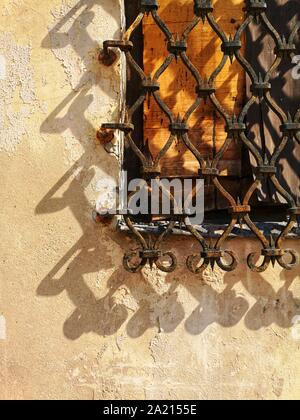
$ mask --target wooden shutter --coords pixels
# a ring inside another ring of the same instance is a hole
[[[227,136],[224,127],[224,121],[208,100],[206,104],[202,104],[192,116],[189,122],[191,140],[206,158],[212,158],[221,147]],[[160,78],[161,90],[161,95],[175,115],[183,115],[195,100],[196,96],[195,89],[196,83],[193,77],[179,59],[178,63],[174,62]],[[200,23],[189,36],[187,53],[192,62],[199,70],[202,77],[209,77],[219,64],[223,56],[221,49],[221,41],[206,21],[204,25]],[[236,113],[238,115],[244,103],[246,94],[246,83],[244,71],[235,59],[232,65],[228,59],[227,65],[216,80],[217,97],[226,110],[232,115]],[[166,142],[169,136],[169,120],[158,107],[152,98],[149,104],[144,111],[144,139],[148,142],[151,153],[155,157]],[[164,35],[153,22],[150,16],[144,22],[144,67],[147,74],[153,74],[161,65],[168,54]],[[169,177],[180,176],[195,176],[198,171],[198,163],[190,151],[186,148],[182,142],[178,142],[170,149],[162,163],[162,176]],[[173,34],[181,35],[194,16],[193,9],[194,2],[189,0],[160,0],[159,14],[167,24]],[[227,34],[234,34],[244,18],[244,0],[231,0],[230,2],[224,1],[214,1],[214,13],[219,23]],[[220,163],[220,167],[224,185],[232,191],[239,189],[239,179],[242,173],[242,156],[241,145],[233,142]],[[206,186],[206,209],[225,208],[228,204],[216,192],[212,186]]]
[[[265,151],[268,157],[278,145],[280,140],[280,122],[274,113],[273,114],[263,102],[261,106],[257,105],[249,114],[248,119],[250,126],[250,138]],[[293,79],[292,74],[292,69],[294,65],[286,60],[280,67],[278,72],[274,76],[272,80],[272,96],[275,100],[285,112],[290,112],[293,118],[299,108],[300,98],[300,80]],[[248,60],[252,65],[256,72],[265,75],[267,70],[269,70],[275,59],[274,50],[275,45],[270,35],[266,35],[265,31],[261,26],[251,25],[247,34],[247,42],[246,55]],[[269,0],[267,13],[268,17],[277,31],[288,39],[290,35],[292,27],[300,18],[300,0]],[[294,142],[290,142],[282,153],[279,164],[280,170],[278,177],[284,188],[295,196],[299,195],[300,180],[299,176],[300,166],[300,149]],[[280,203],[284,200],[277,194],[269,181],[263,183],[262,188],[258,191],[257,200],[263,203],[275,202]],[[251,81],[247,78],[247,87],[248,95],[251,96],[250,89]],[[300,53],[299,35],[296,40],[297,50]],[[252,158],[252,165],[255,166],[255,162]],[[261,127],[263,122],[263,131]]]

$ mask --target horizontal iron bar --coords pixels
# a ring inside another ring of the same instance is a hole
[[[211,224],[207,223],[200,226],[196,226],[196,230],[200,232],[205,238],[213,238],[215,239],[220,238],[227,226],[227,224]],[[257,227],[263,232],[265,236],[272,235],[270,234],[276,235],[280,234],[286,223],[274,222],[266,222],[264,223],[256,223]],[[166,228],[167,224],[166,222],[156,222],[154,225],[141,223],[134,224],[134,227],[139,231],[144,233],[159,234]],[[247,225],[243,224],[243,229],[238,225],[234,228],[232,232],[227,238],[256,238],[256,235],[249,229]],[[192,236],[192,234],[184,227],[181,227],[177,222],[171,232],[174,235]],[[300,226],[295,228],[288,234],[287,239],[300,239]],[[119,220],[117,224],[117,230],[124,232],[128,232],[131,230],[126,226],[125,221]]]

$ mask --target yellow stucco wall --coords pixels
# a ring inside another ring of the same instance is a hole
[[[246,255],[260,246],[254,241],[232,240],[231,245],[238,254],[241,264],[235,273],[206,272],[202,279],[189,274],[184,265],[185,257],[197,250],[197,244],[190,239],[170,238],[168,246],[180,255],[179,270],[169,275],[147,270],[137,275],[128,275],[122,268],[123,253],[131,244],[130,239],[110,227],[94,225],[90,217],[105,177],[117,177],[118,167],[116,158],[107,154],[94,138],[100,123],[117,118],[120,93],[119,65],[107,69],[97,62],[98,46],[105,39],[118,36],[120,28],[120,9],[118,0],[5,0],[0,12],[0,209],[0,397],[21,399],[164,398],[255,398],[300,398],[300,292],[299,269],[289,272],[271,268],[262,275],[254,274],[245,269]],[[298,242],[291,240],[288,246],[300,249]]]

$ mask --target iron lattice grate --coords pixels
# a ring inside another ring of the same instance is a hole
[[[296,23],[288,39],[278,33],[266,15],[268,4],[262,0],[247,0],[245,10],[245,19],[234,36],[227,36],[215,18],[213,3],[209,0],[194,0],[194,17],[180,37],[173,35],[159,14],[159,5],[157,0],[140,0],[138,16],[119,41],[105,41],[101,60],[108,65],[113,63],[115,56],[113,49],[118,48],[125,56],[128,64],[139,77],[141,84],[139,97],[132,106],[128,108],[123,122],[103,124],[102,130],[121,130],[124,134],[125,140],[141,162],[145,181],[160,177],[160,162],[175,141],[182,141],[199,162],[199,177],[212,183],[228,202],[228,210],[231,220],[215,243],[205,237],[193,226],[187,224],[185,214],[180,218],[170,215],[170,220],[155,240],[136,229],[134,217],[125,214],[124,219],[129,229],[135,236],[139,244],[139,248],[124,254],[124,268],[131,272],[139,272],[147,263],[154,264],[164,272],[173,272],[177,265],[176,256],[171,252],[161,252],[161,245],[167,234],[171,232],[177,222],[184,223],[187,229],[197,240],[201,247],[200,255],[192,255],[187,258],[187,266],[190,271],[197,274],[203,272],[209,265],[214,268],[217,264],[224,271],[233,271],[238,265],[237,257],[231,250],[225,248],[225,242],[238,224],[245,224],[261,242],[263,261],[261,265],[255,263],[256,254],[248,255],[248,267],[255,272],[263,272],[272,264],[278,263],[284,269],[291,270],[300,262],[296,250],[284,248],[282,244],[297,222],[297,218],[300,214],[300,204],[281,184],[278,178],[279,165],[278,161],[288,142],[300,142],[300,108],[293,118],[288,110],[283,110],[272,96],[272,87],[271,78],[284,60],[292,61],[296,53],[296,47],[294,43],[300,24]],[[189,137],[189,119],[202,102],[209,99],[226,124],[227,139],[213,160],[207,160],[193,144]],[[254,180],[244,197],[240,200],[235,198],[220,182],[218,164],[233,140],[242,142],[255,159],[257,165]],[[155,159],[144,152],[135,142],[132,135],[135,129],[133,117],[151,94],[163,113],[169,118],[170,137]],[[263,233],[251,218],[252,209],[250,203],[252,196],[263,180],[268,178],[288,204],[287,221],[279,234],[269,237]],[[194,103],[181,119],[175,116],[161,97],[159,79],[171,64],[180,59],[195,80],[197,96]],[[166,37],[168,55],[153,77],[147,75],[133,57],[132,52],[135,46],[132,40],[132,35],[142,23],[145,16],[149,14]],[[243,108],[239,115],[230,115],[218,101],[215,83],[217,77],[224,68],[228,60],[232,62],[234,57],[251,79],[251,96]],[[188,38],[191,32],[206,20],[222,42],[223,59],[209,78],[203,77],[188,56]],[[253,105],[263,100],[280,120],[281,141],[270,158],[266,157],[249,137],[247,131],[247,117]],[[242,54],[243,37],[251,22],[262,25],[267,34],[271,35],[276,45],[275,53],[276,59],[264,77],[256,72],[251,64]],[[162,258],[170,259],[168,265],[163,264]]]

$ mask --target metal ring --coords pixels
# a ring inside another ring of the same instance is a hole
[[[126,271],[130,272],[131,273],[136,273],[140,271],[146,265],[147,261],[146,259],[142,258],[139,257],[139,252],[138,250],[136,251],[127,252],[124,256],[123,261],[123,265]],[[132,261],[134,257],[138,257],[139,262],[136,264],[131,264],[131,259]]]
[[[291,261],[288,263],[284,262],[283,258],[285,257],[283,256],[282,256],[277,259],[280,266],[285,269],[288,270],[292,270],[297,266],[299,265],[300,260],[299,255],[295,250],[291,249],[288,249],[284,251],[285,256],[286,255],[290,255],[291,257]]]
[[[160,271],[167,273],[169,273],[174,272],[177,266],[177,259],[175,255],[171,252],[166,252],[162,254],[162,255],[159,259],[155,261],[155,264]],[[161,258],[166,257],[166,256],[170,258],[170,264],[167,266],[163,265],[160,261]]]
[[[236,255],[233,251],[225,250],[226,251],[222,251],[231,258],[231,262],[228,264],[226,264],[222,262],[222,258],[218,259],[217,262],[218,266],[223,270],[227,272],[229,272],[233,271],[237,268],[238,264],[238,260]]]
[[[204,272],[207,268],[209,264],[209,260],[206,258],[207,259],[203,259],[203,261],[202,265],[198,267],[194,265],[195,260],[200,258],[200,262],[201,261],[201,257],[198,255],[192,255],[188,257],[186,263],[188,270],[194,274],[200,274]]]
[[[270,257],[264,256],[264,258],[263,263],[259,266],[257,266],[254,262],[254,258],[256,257],[257,253],[251,253],[248,257],[247,261],[248,265],[251,270],[251,271],[259,273],[265,272],[269,266],[271,260]]]

